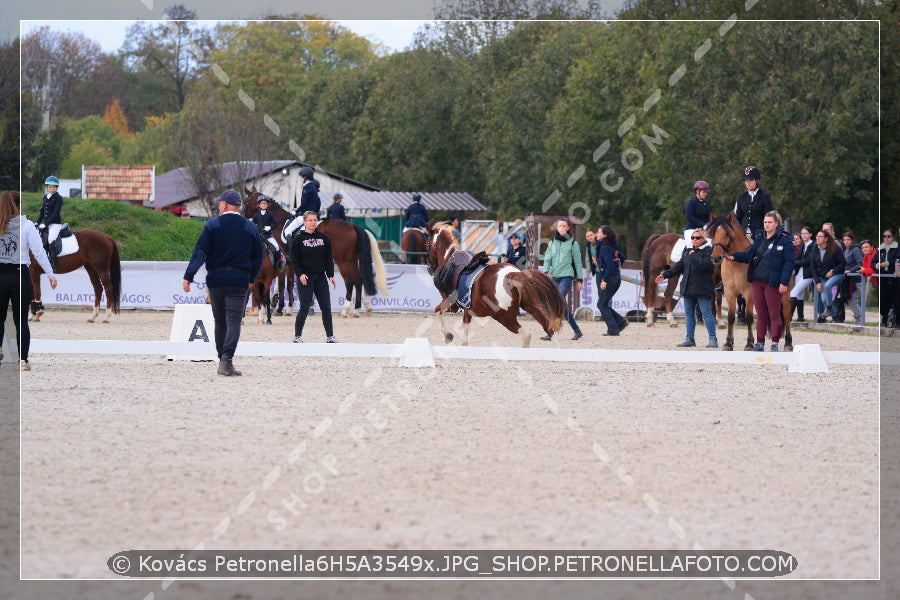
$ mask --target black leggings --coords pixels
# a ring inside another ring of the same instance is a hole
[[[28,265],[0,264],[0,307],[2,307],[2,318],[5,323],[7,306],[12,302],[13,312],[13,320],[18,334],[20,359],[27,361],[30,347],[30,331],[27,318],[28,307],[33,295],[29,272]],[[0,323],[0,336],[4,332]]]

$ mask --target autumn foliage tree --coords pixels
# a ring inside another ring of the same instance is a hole
[[[134,134],[129,129],[127,119],[118,98],[114,98],[107,106],[103,114],[102,122],[112,128],[115,133],[122,136],[129,137]]]

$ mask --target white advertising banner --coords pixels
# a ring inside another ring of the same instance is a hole
[[[167,262],[124,261],[122,265],[122,289],[121,308],[126,309],[172,310],[178,304],[206,304],[205,268],[200,268],[190,293],[184,294],[182,287],[183,275],[188,263],[184,261]],[[432,313],[440,301],[440,297],[423,265],[386,264],[390,296],[376,295],[370,299],[373,310],[381,312],[399,312]],[[57,290],[51,290],[46,275],[42,276],[42,300],[46,306],[93,306],[94,292],[84,268],[59,276]],[[623,281],[613,300],[613,308],[622,315],[635,310],[644,311],[645,307],[640,297],[644,289],[630,280],[640,279],[640,272],[636,270],[622,269]],[[585,278],[578,305],[592,307],[596,316],[600,314],[596,307],[597,295],[595,279],[589,276]],[[336,271],[337,288],[331,290],[332,310],[339,313],[344,307],[345,293],[343,280]],[[683,303],[679,301],[675,313],[683,315]],[[104,295],[101,299],[101,307],[105,307],[106,301]],[[295,308],[299,307],[299,300],[295,300]],[[660,293],[664,290],[665,282],[660,288]]]
[[[122,286],[121,309],[143,309],[172,310],[178,304],[206,304],[206,269],[202,267],[195,277],[190,293],[184,294],[182,287],[183,276],[188,263],[184,261],[172,262],[158,262],[126,261],[122,264]],[[390,296],[376,295],[370,299],[373,310],[387,312],[412,312],[431,313],[440,301],[440,297],[424,267],[420,265],[387,264],[387,277]],[[70,273],[58,275],[58,285],[55,291],[51,289],[46,275],[42,276],[41,283],[43,303],[47,306],[93,306],[95,295],[87,274],[83,268]],[[343,280],[336,271],[336,289],[331,289],[332,311],[337,312],[342,311],[345,301],[345,290]],[[106,299],[104,294],[101,298],[101,307],[105,307]],[[294,307],[300,307],[297,299]]]

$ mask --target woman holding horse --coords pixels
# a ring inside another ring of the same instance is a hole
[[[832,290],[842,282],[845,276],[846,264],[842,248],[831,234],[824,230],[817,232],[816,239],[817,248],[813,250],[811,258],[811,273],[820,297],[819,308],[824,304],[824,311],[819,316],[818,322],[825,322],[826,318],[832,316],[832,309],[833,303]]]
[[[771,352],[779,351],[778,344],[784,331],[784,325],[782,313],[782,297],[789,289],[793,272],[795,257],[792,235],[783,229],[781,216],[775,211],[768,211],[763,219],[763,231],[757,235],[752,246],[746,251],[726,256],[726,260],[748,263],[747,279],[751,284],[754,308],[757,314],[755,351],[763,351],[766,333],[771,324]]]
[[[0,317],[5,321],[7,305],[12,302],[14,323],[17,330],[19,342],[20,368],[23,372],[31,370],[28,360],[30,345],[30,331],[27,318],[28,306],[33,294],[29,271],[32,253],[49,277],[51,288],[56,289],[57,281],[49,261],[33,223],[21,214],[21,200],[18,192],[6,191],[0,195],[0,307],[2,311]]]
[[[565,301],[574,281],[576,293],[580,292],[582,284],[582,262],[579,243],[569,234],[569,223],[566,218],[562,218],[556,222],[556,233],[546,249],[543,268],[550,276],[556,284],[564,301]],[[573,340],[579,340],[583,335],[568,307],[568,302],[565,302],[566,307],[564,316],[574,331]],[[540,338],[545,341],[552,339],[548,335]]]
[[[317,212],[307,211],[303,216],[303,229],[296,234],[291,245],[291,261],[298,275],[301,306],[296,316],[294,343],[302,343],[302,333],[314,294],[319,304],[327,343],[336,342],[333,332],[333,328],[330,295],[327,285],[329,281],[335,288],[334,267],[330,238],[317,230],[318,220]]]
[[[709,339],[707,348],[718,348],[716,333],[716,324],[712,314],[711,300],[715,297],[714,266],[712,260],[712,248],[705,238],[703,229],[697,228],[691,234],[692,247],[684,250],[682,257],[672,268],[665,270],[656,277],[657,284],[674,275],[682,274],[680,291],[683,299],[686,318],[686,338],[678,347],[695,347],[694,333],[696,325],[695,307],[699,304]]]
[[[596,231],[597,249],[597,278],[599,282],[598,300],[597,305],[607,326],[607,332],[601,335],[608,336],[617,336],[628,324],[627,320],[610,306],[614,296],[621,284],[621,273],[620,269],[622,260],[617,243],[617,235],[611,227],[603,225]]]

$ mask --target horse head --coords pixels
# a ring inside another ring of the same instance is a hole
[[[707,228],[706,233],[712,243],[712,260],[714,264],[720,264],[726,255],[732,254],[736,251],[745,249],[742,243],[746,238],[744,231],[735,217],[733,211],[713,218]]]
[[[429,274],[433,274],[436,269],[446,262],[455,251],[460,249],[459,244],[452,233],[452,225],[442,223],[435,225],[425,224],[428,232],[428,236],[426,240],[426,256],[427,270]]]

